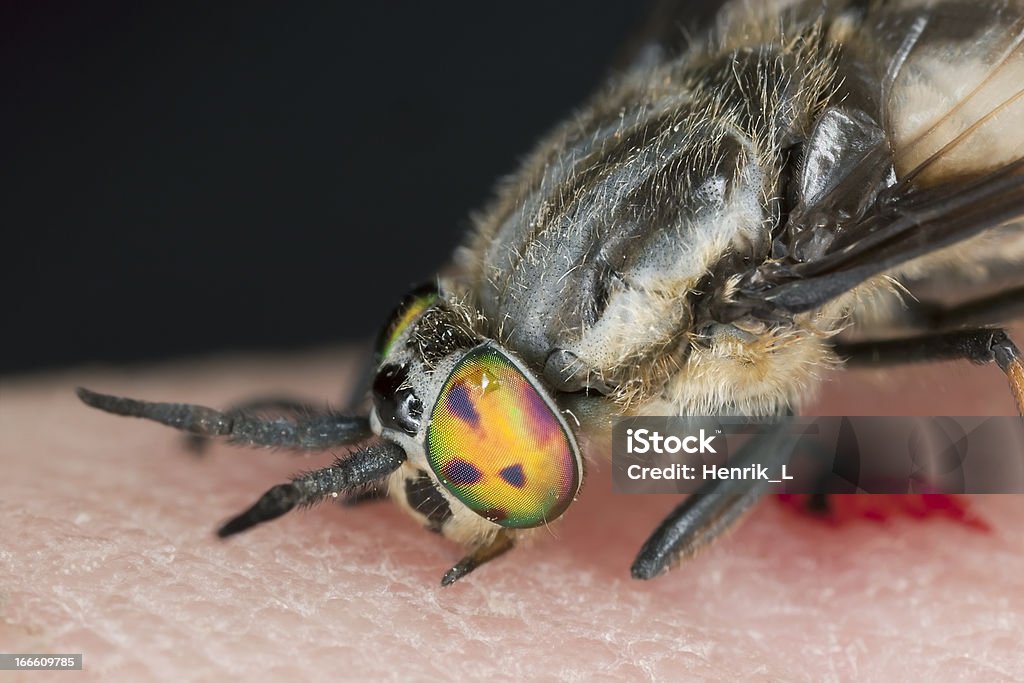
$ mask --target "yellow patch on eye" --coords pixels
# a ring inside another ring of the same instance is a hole
[[[440,482],[465,504],[483,517],[502,526],[514,528],[534,527],[555,519],[565,510],[579,489],[581,462],[573,436],[553,405],[532,379],[508,357],[493,346],[483,346],[468,352],[457,364],[446,381],[433,408],[427,435],[427,458]]]

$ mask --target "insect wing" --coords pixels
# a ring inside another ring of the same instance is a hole
[[[736,317],[752,310],[765,317],[790,315],[814,309],[873,277],[1002,225],[1011,245],[1024,228],[1014,223],[1024,215],[1024,71],[1024,5],[1009,2],[988,6],[946,3],[916,11],[898,5],[864,24],[865,36],[880,36],[874,46],[882,102],[877,112],[855,110],[844,127],[838,123],[833,134],[809,140],[800,188],[803,199],[777,249],[787,257],[780,263],[769,263],[748,276],[738,302],[724,317]],[[881,143],[891,147],[891,179],[875,178],[876,192],[865,193],[863,165],[885,168],[876,158],[869,164],[856,163],[875,154]],[[848,160],[822,173],[808,172],[818,157],[836,153]],[[835,206],[856,207],[862,205],[852,221],[838,225],[844,214]],[[828,217],[833,221],[812,229],[800,219]],[[835,116],[838,109],[827,109],[818,125]],[[1024,250],[1018,249],[1004,256],[1019,260]],[[822,151],[821,146],[838,141],[837,147]],[[822,188],[821,177],[828,178],[833,185]]]

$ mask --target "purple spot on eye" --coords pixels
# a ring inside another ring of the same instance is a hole
[[[452,485],[469,485],[477,483],[482,479],[482,472],[477,468],[471,464],[461,459],[454,459],[446,464],[443,469],[444,475]]]
[[[525,479],[525,475],[521,464],[517,464],[506,467],[499,471],[499,475],[508,483],[517,488],[523,488],[526,484]]]
[[[539,441],[544,442],[551,438],[561,430],[550,408],[536,391],[531,387],[525,392],[529,421],[529,427]]]
[[[445,403],[450,412],[464,422],[468,423],[471,426],[476,427],[479,422],[479,417],[471,401],[466,387],[460,382],[454,384],[449,388]]]

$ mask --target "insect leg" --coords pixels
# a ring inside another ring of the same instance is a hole
[[[356,442],[372,435],[367,418],[341,415],[332,411],[323,411],[289,419],[283,418],[263,418],[243,413],[233,414],[194,404],[150,402],[97,393],[79,387],[77,393],[80,399],[88,405],[114,414],[144,418],[193,434],[209,437],[224,436],[232,444],[278,447],[302,450],[321,450]]]
[[[491,541],[478,546],[454,566],[446,572],[441,581],[442,586],[450,585],[483,564],[503,554],[512,548],[514,544],[510,535],[501,529]]]
[[[320,411],[312,404],[286,396],[260,396],[232,405],[223,413],[232,419],[253,413],[270,414],[298,418],[307,417]],[[191,450],[197,453],[202,453],[210,443],[211,437],[193,433],[185,435],[186,446]]]
[[[850,365],[879,365],[961,359],[969,360],[979,364],[995,362],[1006,375],[1011,392],[1015,399],[1020,413],[1024,416],[1024,357],[1005,331],[1000,329],[978,329],[934,334],[901,339],[881,341],[868,341],[838,345],[834,348],[838,354],[847,358]]]
[[[996,324],[1024,317],[1024,287],[1018,287],[991,296],[973,300],[951,307],[938,306],[927,302],[910,303],[909,316],[911,325],[919,329],[942,331]]]
[[[398,445],[387,441],[380,441],[356,452],[345,458],[336,460],[332,466],[300,475],[288,483],[275,486],[269,490],[249,509],[225,523],[216,533],[222,538],[244,531],[255,525],[274,519],[299,506],[310,506],[327,497],[332,497],[381,480],[399,467],[406,459],[406,454]]]
[[[769,488],[770,482],[762,480],[716,480],[707,481],[696,493],[689,496],[662,521],[641,548],[631,568],[631,575],[637,579],[650,579],[666,571],[680,560],[692,556],[726,532]],[[745,443],[729,461],[728,466],[742,467],[756,463],[774,469],[789,462],[797,443],[798,435],[792,433],[790,420],[781,420],[773,429],[758,435]]]

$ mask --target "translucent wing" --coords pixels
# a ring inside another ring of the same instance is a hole
[[[969,175],[982,175],[1013,164],[1024,156],[1024,31],[1024,12],[1019,2],[969,3],[943,3],[911,19],[899,14],[879,23],[880,50],[890,56],[883,86],[887,122],[898,176],[904,184],[927,186]]]
[[[879,274],[913,270],[915,261],[996,228],[1001,236],[989,253],[972,252],[971,260],[982,258],[1013,264],[1024,264],[1024,230],[1019,222],[1024,214],[1024,4],[1014,1],[975,3],[946,2],[924,3],[907,0],[864,17],[863,38],[849,47],[868,71],[849,74],[835,106],[826,110],[808,144],[798,205],[776,248],[782,257],[748,275],[729,314],[734,317],[750,312],[767,317],[810,311]],[[858,93],[858,78],[875,85],[881,97],[872,102],[870,87]],[[887,175],[870,176],[864,169],[887,170]],[[884,152],[889,163],[880,163],[878,151]],[[875,183],[873,191],[866,191],[864,183]]]

